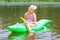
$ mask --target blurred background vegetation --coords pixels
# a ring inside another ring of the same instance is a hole
[[[25,12],[26,12],[30,4],[31,5],[32,4],[37,6],[38,7],[36,11],[35,11],[37,15],[37,20],[44,19],[51,19],[55,21],[54,24],[57,24],[54,26],[59,25],[60,15],[60,0],[0,0],[0,25],[6,26],[8,25],[12,25],[18,22],[21,23],[23,21],[19,18],[22,16],[23,17]],[[3,26],[0,27],[1,28]]]
[[[53,22],[54,26],[60,26],[59,22],[60,24],[60,3],[58,2],[13,2],[7,3],[9,2],[5,3],[7,2],[3,2],[1,3],[0,4],[0,24],[4,26],[11,25],[12,25],[18,22],[21,23],[23,21],[19,18],[22,17],[23,17],[25,12],[27,11],[29,6],[32,4],[37,6],[38,7],[36,11],[35,12],[37,16],[37,21],[43,19],[49,19],[54,20],[54,24]],[[1,25],[1,27],[2,27],[2,26]]]
[[[0,2],[60,2],[60,0],[0,0]]]

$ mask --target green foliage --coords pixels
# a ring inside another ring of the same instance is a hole
[[[60,0],[0,0],[0,2],[60,2]]]

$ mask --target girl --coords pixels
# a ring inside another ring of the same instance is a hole
[[[25,13],[24,18],[26,19],[25,24],[27,26],[28,30],[28,36],[26,37],[33,36],[33,32],[32,34],[31,29],[30,27],[34,26],[36,22],[37,18],[36,20],[36,15],[34,11],[38,8],[36,7],[38,6],[30,5],[27,12]]]

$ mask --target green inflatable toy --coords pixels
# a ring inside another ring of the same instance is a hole
[[[38,21],[35,26],[31,27],[31,32],[41,32],[39,31],[46,29],[50,29],[46,27],[47,25],[48,24],[52,22],[52,20],[43,19],[39,21]],[[24,23],[17,23],[11,26],[8,26],[7,29],[13,32],[20,32],[20,33],[24,32],[28,32],[28,30]]]

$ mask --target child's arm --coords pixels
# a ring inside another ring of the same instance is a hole
[[[24,16],[25,21],[26,19],[26,17],[27,11]],[[23,23],[27,24],[29,22],[26,21]]]

